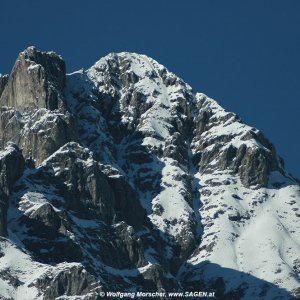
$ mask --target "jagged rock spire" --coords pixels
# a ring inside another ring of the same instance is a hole
[[[6,84],[2,94],[0,88],[0,102],[2,106],[4,105],[15,108],[21,111],[45,108],[52,110],[64,107],[64,97],[65,75],[66,68],[63,60],[55,52],[43,52],[39,51],[34,47],[30,47],[20,53]]]

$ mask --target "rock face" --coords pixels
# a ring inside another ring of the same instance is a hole
[[[229,169],[239,176],[243,184],[248,187],[251,186],[266,187],[268,183],[268,177],[271,172],[276,171],[283,173],[282,167],[279,162],[273,145],[267,140],[259,130],[247,126],[241,123],[239,118],[235,114],[225,112],[215,101],[208,99],[205,95],[197,94],[199,100],[200,108],[203,112],[196,120],[196,136],[193,143],[196,147],[196,153],[201,153],[201,157],[199,164],[201,171],[210,173],[210,168],[214,170],[217,168],[222,171]]]
[[[0,145],[5,146],[7,142],[11,141],[13,142],[23,149],[23,153],[26,158],[30,157],[35,160],[37,164],[39,164],[66,143],[72,141],[77,141],[77,134],[76,123],[72,115],[68,113],[64,114],[58,111],[51,111],[44,108],[25,113],[21,113],[13,108],[1,107],[0,110],[0,125],[1,129],[0,134]]]
[[[9,76],[7,75],[1,75],[0,73],[0,98],[1,96],[1,95],[8,81]]]
[[[38,279],[37,284],[38,288],[42,290],[46,299],[55,299],[62,295],[66,295],[66,297],[74,295],[82,296],[86,299],[94,300],[101,299],[99,295],[101,289],[95,288],[91,293],[89,289],[92,285],[96,286],[97,284],[95,278],[90,274],[81,266],[74,266],[69,269],[65,270],[58,273],[55,278],[50,277],[46,276]]]
[[[29,47],[25,51],[21,52],[9,77],[5,76],[0,78],[0,102],[1,106],[0,115],[0,146],[4,147],[8,141],[12,141],[22,148],[25,157],[32,157],[39,164],[50,155],[66,143],[70,141],[77,141],[77,129],[73,116],[66,111],[65,103],[64,90],[66,81],[65,68],[65,64],[61,57],[53,52],[40,52],[34,47]]]
[[[12,190],[14,184],[18,178],[22,175],[24,168],[25,162],[22,153],[15,144],[10,144],[4,149],[0,153],[0,236],[7,237],[7,220],[8,198]]]
[[[41,52],[31,46],[20,54],[11,74],[0,78],[0,249],[0,299],[17,299],[21,294],[24,299],[100,299],[101,293],[108,291],[180,292],[205,291],[215,292],[219,299],[293,299],[299,297],[299,253],[300,187],[296,180],[288,175],[273,146],[260,131],[243,123],[237,115],[226,111],[206,95],[193,92],[190,86],[155,61],[145,56],[132,53],[109,54],[89,69],[66,75],[64,61],[54,52]]]
[[[42,108],[46,108],[50,110],[58,109],[63,107],[63,91],[65,84],[65,63],[58,55],[52,52],[48,53],[37,51],[35,47],[29,47],[23,52],[21,52],[14,66],[0,99],[0,104],[15,108],[22,111]]]

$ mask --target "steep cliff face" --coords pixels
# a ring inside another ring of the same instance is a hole
[[[21,52],[8,79],[8,81],[4,89],[0,100],[3,104],[17,109],[22,111],[41,108],[45,108],[52,110],[63,107],[63,91],[65,84],[65,63],[58,55],[52,52],[47,53],[38,51],[35,47],[29,47],[23,52]]]
[[[190,86],[155,61],[145,56],[132,53],[109,54],[87,70],[65,75],[65,64],[56,53],[45,53],[30,47],[21,53],[10,76],[0,78],[0,145],[3,149],[0,155],[1,220],[0,294],[5,299],[47,299],[98,299],[102,291],[215,291],[218,299],[292,299],[299,296],[299,270],[300,236],[299,228],[300,188],[296,180],[288,175],[273,146],[258,129],[244,125],[237,115],[227,112],[213,100],[203,94],[193,92]]]
[[[77,129],[73,118],[66,110],[64,92],[66,78],[65,71],[65,64],[61,57],[52,52],[47,53],[38,51],[35,47],[29,47],[25,51],[20,53],[18,58],[9,77],[5,76],[0,78],[0,101],[1,105],[0,120],[0,146],[4,148],[7,142],[12,141],[22,148],[25,156],[33,156],[39,164],[55,151],[69,141],[77,141]]]
[[[0,236],[7,237],[7,212],[9,204],[9,200],[8,199],[12,191],[14,184],[17,180],[22,174],[24,170],[24,166],[25,162],[21,152],[17,147],[17,146],[13,144],[9,144],[4,150],[0,152],[0,213]]]
[[[8,81],[9,76],[8,75],[4,75],[0,74],[0,98],[1,96],[3,91]]]

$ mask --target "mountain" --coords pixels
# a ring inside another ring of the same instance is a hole
[[[202,93],[195,93],[189,85],[151,58],[133,53],[109,54],[87,70],[81,70],[67,75],[64,60],[54,52],[42,52],[31,46],[19,55],[10,75],[0,76],[0,237],[0,299],[101,299],[104,292],[215,292],[215,299],[300,299],[300,182],[285,171],[283,160],[277,155],[274,147],[258,129],[245,125],[236,114],[226,111],[215,101]],[[175,295],[167,299],[177,299]]]

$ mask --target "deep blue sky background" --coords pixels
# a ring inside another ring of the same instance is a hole
[[[69,72],[90,66],[101,57],[110,52],[131,51],[145,54],[152,57],[191,84],[194,90],[202,92],[217,100],[227,110],[237,112],[246,123],[262,130],[275,145],[279,154],[285,159],[288,171],[300,177],[300,44],[300,0],[294,0],[229,0],[225,1],[209,0],[144,0],[80,0],[55,0],[49,1],[37,0],[1,1],[0,12],[0,73],[9,73],[19,52],[30,45],[35,45],[42,50],[53,50],[61,54],[66,61]]]

